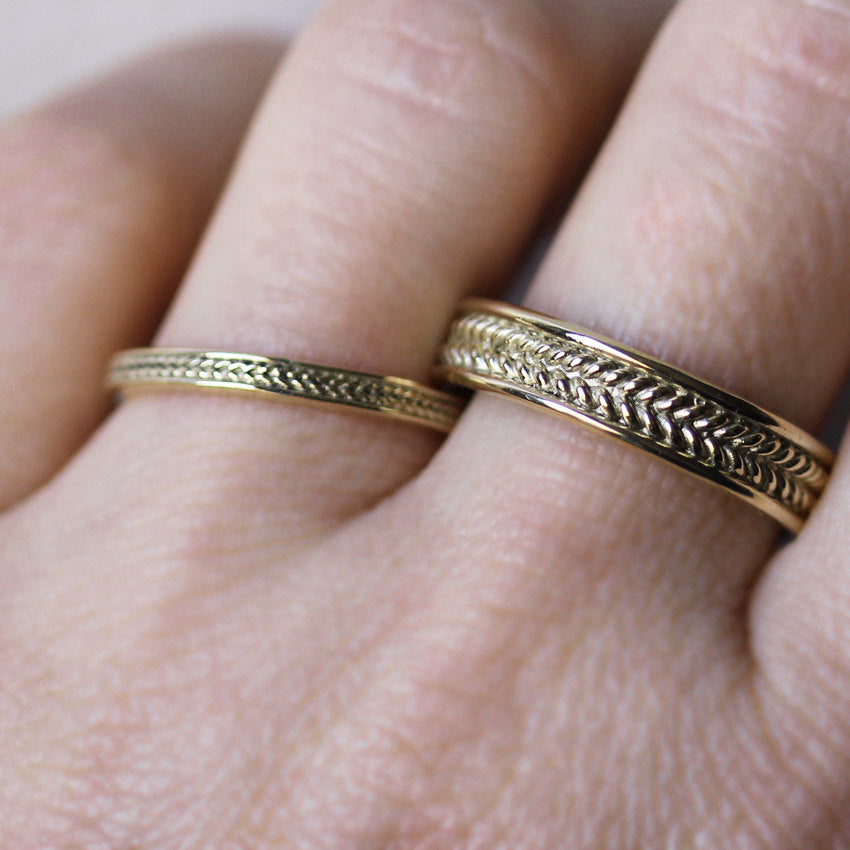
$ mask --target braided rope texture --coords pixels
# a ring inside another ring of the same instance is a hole
[[[828,468],[810,452],[764,423],[758,422],[649,368],[598,350],[567,335],[556,334],[523,321],[473,311],[455,320],[441,354],[441,365],[451,380],[458,372],[506,383],[533,397],[555,400],[632,442],[637,442],[663,456],[687,459],[686,468],[699,467],[736,483],[735,489],[762,493],[804,521],[828,479]]]
[[[275,359],[252,355],[211,352],[138,349],[121,353],[113,359],[107,383],[112,389],[155,384],[206,385],[265,391],[280,396],[318,402],[333,403],[389,415],[446,432],[451,430],[464,406],[461,400],[449,394],[398,378],[384,377],[332,367],[283,359]]]

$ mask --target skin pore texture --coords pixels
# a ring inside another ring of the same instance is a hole
[[[110,413],[101,382],[111,352],[138,344],[255,352],[425,380],[457,301],[469,293],[503,296],[540,229],[558,225],[523,302],[661,357],[816,431],[839,393],[850,355],[850,121],[850,4],[841,0],[683,0],[679,3],[563,0],[330,0],[290,47],[242,35],[161,51],[0,127],[0,439],[4,448],[0,500],[0,846],[18,850],[166,848],[378,850],[701,850],[850,849],[850,469],[841,452],[825,496],[800,535],[779,548],[777,525],[729,496],[620,443],[494,396],[476,397],[446,441],[409,424],[197,391],[139,394]]]

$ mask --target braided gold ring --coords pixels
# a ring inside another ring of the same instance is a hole
[[[531,311],[476,298],[463,304],[441,351],[438,372],[447,381],[475,389],[495,391],[573,418],[643,449],[741,497],[794,532],[799,532],[826,484],[834,457],[828,448],[796,426],[744,400],[665,363],[579,327]]]
[[[338,405],[350,410],[383,414],[402,421],[423,425],[444,433],[449,432],[463,409],[463,401],[453,394],[438,391],[412,381],[293,360],[229,352],[150,348],[122,351],[113,358],[107,377],[107,386],[125,393],[135,390],[170,386],[187,388],[198,387],[252,392],[269,399],[287,399],[310,403]]]

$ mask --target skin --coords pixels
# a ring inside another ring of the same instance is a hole
[[[276,70],[224,190],[225,172],[280,48],[240,38],[163,53],[17,119],[0,132],[0,315],[5,343],[0,366],[0,504],[0,846],[20,848],[380,848],[428,850],[495,848],[807,850],[850,848],[850,524],[850,467],[841,454],[826,494],[800,536],[778,550],[776,525],[733,498],[612,440],[494,396],[476,398],[445,443],[418,428],[339,413],[201,393],[156,393],[135,397],[106,418],[100,380],[111,351],[137,343],[254,351],[425,379],[455,302],[466,293],[502,293],[537,229],[560,209],[599,145],[665,5],[514,0],[331,0]],[[842,0],[682,0],[671,14],[531,283],[525,303],[620,339],[744,395],[811,430],[823,421],[847,371],[850,255],[850,5]]]

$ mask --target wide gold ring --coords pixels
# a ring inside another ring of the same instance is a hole
[[[531,311],[492,301],[476,299],[463,303],[440,354],[438,374],[453,384],[497,392],[572,418],[643,449],[739,496],[795,533],[800,530],[824,488],[834,459],[829,449],[793,424],[736,396],[661,361],[576,326]]]
[[[398,420],[425,426],[444,433],[449,432],[463,409],[463,401],[453,394],[435,390],[414,381],[287,359],[229,352],[150,348],[129,350],[118,353],[111,362],[106,381],[108,387],[126,393],[141,389],[176,387],[247,391],[268,399],[291,400],[322,405],[337,405],[347,409],[385,415]]]

